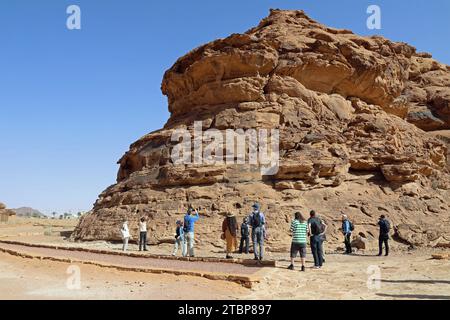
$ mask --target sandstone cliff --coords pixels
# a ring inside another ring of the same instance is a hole
[[[429,54],[419,53],[410,45],[390,41],[380,36],[362,37],[349,31],[330,28],[312,20],[301,11],[271,10],[270,16],[262,20],[259,25],[243,34],[234,34],[199,47],[179,59],[164,75],[161,91],[167,96],[171,116],[164,128],[140,138],[119,161],[120,167],[116,184],[106,189],[99,197],[91,213],[83,217],[73,235],[75,240],[119,239],[120,220],[127,216],[133,229],[137,228],[138,216],[133,212],[138,207],[150,220],[150,239],[155,244],[173,236],[174,220],[181,217],[188,203],[201,207],[202,218],[196,225],[198,244],[221,246],[220,227],[224,214],[232,209],[240,218],[248,214],[254,201],[260,201],[268,218],[269,250],[281,250],[289,245],[288,226],[294,212],[298,209],[307,214],[313,208],[330,224],[329,242],[336,244],[340,242],[340,213],[345,212],[354,220],[357,232],[370,239],[377,234],[376,222],[380,214],[386,214],[396,228],[395,240],[410,245],[444,245],[450,242],[450,185],[448,145],[450,133],[450,67],[433,60]],[[182,128],[193,131],[194,121],[202,121],[203,129],[274,128],[280,131],[280,167],[276,175],[264,176],[252,165],[223,164],[219,165],[188,165],[174,164],[170,156],[174,143],[170,140],[174,130]]]

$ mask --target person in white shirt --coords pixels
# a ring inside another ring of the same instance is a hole
[[[147,222],[144,216],[140,219],[139,226],[140,235],[139,240],[139,251],[142,251],[142,248],[144,251],[148,251],[147,248]]]
[[[126,220],[124,220],[121,230],[121,233],[123,241],[123,251],[127,251],[128,247],[128,243],[130,236],[128,225],[128,221]]]

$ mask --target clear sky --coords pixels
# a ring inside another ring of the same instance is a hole
[[[422,51],[430,52],[438,60],[450,64],[450,0],[343,1],[299,0],[294,1],[242,0],[213,1],[209,0],[158,1],[142,0],[0,0],[0,199],[10,207],[31,206],[44,212],[89,210],[100,192],[115,182],[118,166],[116,162],[134,141],[146,133],[162,127],[168,117],[166,98],[159,92],[163,73],[181,56],[197,46],[220,37],[248,30],[268,14],[269,8],[302,9],[313,18],[332,27],[351,29],[356,33],[366,35],[380,34],[394,40],[408,42]],[[380,5],[382,15],[382,30],[370,30],[366,28],[367,7],[372,4]],[[73,3],[81,7],[81,30],[67,30],[66,25],[66,8]]]

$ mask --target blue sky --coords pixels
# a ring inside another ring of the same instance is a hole
[[[205,0],[163,1],[133,0],[40,0],[1,0],[0,8],[0,199],[10,207],[31,206],[44,212],[89,210],[100,192],[115,182],[118,167],[116,162],[134,141],[143,135],[163,126],[168,117],[166,98],[159,92],[163,73],[181,56],[193,48],[217,38],[248,30],[268,14],[269,8],[292,9],[303,9],[314,19],[333,27],[350,29],[359,34],[367,35],[380,34],[394,40],[408,42],[422,51],[430,52],[438,60],[450,64],[450,2],[446,0],[372,1],[323,1],[319,0],[303,1],[236,0],[218,1]],[[72,4],[80,5],[82,13],[82,29],[69,31],[66,27],[66,8]],[[382,29],[373,31],[366,28],[366,9],[371,4],[378,4],[382,11]]]

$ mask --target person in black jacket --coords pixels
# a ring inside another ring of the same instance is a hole
[[[248,219],[249,218],[245,217],[241,226],[241,236],[239,252],[241,255],[244,251],[244,248],[246,254],[249,254],[249,230]]]
[[[327,229],[327,225],[317,216],[315,211],[311,209],[310,216],[308,223],[308,232],[310,239],[311,252],[313,256],[314,260],[314,268],[317,269],[321,268],[323,264],[323,246],[322,248],[323,238]]]
[[[379,220],[378,224],[380,228],[379,241],[379,252],[378,256],[382,255],[383,244],[384,242],[386,252],[385,255],[386,256],[390,255],[389,254],[389,243],[388,245],[389,238],[390,224],[388,220],[386,219],[384,215],[381,215],[379,219]]]

